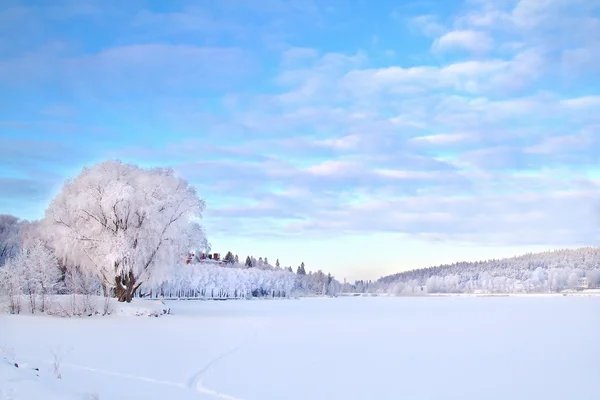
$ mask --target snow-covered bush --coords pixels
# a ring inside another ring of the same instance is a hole
[[[36,241],[30,249],[24,249],[21,253],[7,261],[0,272],[0,288],[3,294],[9,298],[9,309],[11,313],[20,313],[20,307],[21,295],[25,294],[28,297],[29,309],[32,314],[38,309],[42,312],[47,311],[47,301],[48,295],[55,292],[61,277],[61,272],[58,266],[58,261],[51,251],[40,241]]]

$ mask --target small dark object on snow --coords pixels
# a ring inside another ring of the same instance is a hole
[[[32,369],[39,372],[39,368],[34,368]]]
[[[19,365],[16,363],[14,363],[14,366],[17,368],[19,368]]]

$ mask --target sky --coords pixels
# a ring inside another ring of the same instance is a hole
[[[600,0],[470,0],[458,1],[274,0],[116,1],[108,0],[2,1],[0,8],[0,212],[38,220],[65,180],[74,176],[84,167],[114,157],[146,167],[169,166],[196,186],[207,207],[202,219],[213,251],[265,257],[296,268],[303,261],[308,269],[329,271],[340,280],[371,279],[404,270],[458,261],[506,257],[532,251],[599,244],[600,218]]]

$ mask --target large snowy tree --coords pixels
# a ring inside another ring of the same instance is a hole
[[[66,182],[61,191],[47,209],[44,222],[51,230],[50,241],[57,255],[73,265],[77,265],[92,273],[102,284],[106,292],[111,291],[118,300],[130,302],[139,286],[145,282],[159,282],[167,278],[169,268],[192,248],[207,246],[203,230],[197,222],[205,206],[193,187],[185,180],[175,175],[173,170],[160,168],[147,169],[117,161],[110,160],[85,169],[76,177]]]

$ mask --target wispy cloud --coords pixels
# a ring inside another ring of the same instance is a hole
[[[0,148],[3,168],[22,175],[7,176],[6,186],[17,201],[33,194],[36,169],[55,162],[58,170],[71,173],[89,160],[116,156],[147,165],[171,165],[196,185],[208,201],[207,226],[213,233],[290,236],[306,234],[330,236],[334,232],[393,232],[425,238],[476,243],[568,245],[593,242],[595,235],[594,205],[597,200],[600,115],[599,47],[600,27],[597,4],[587,1],[499,1],[467,0],[456,12],[424,5],[398,11],[391,2],[386,12],[365,11],[362,17],[372,23],[368,33],[347,26],[354,8],[344,2],[327,11],[317,3],[272,1],[251,8],[248,2],[198,2],[165,10],[124,8],[104,15],[122,23],[112,36],[100,22],[90,23],[90,32],[107,34],[111,38],[100,44],[90,36],[78,41],[57,32],[41,41],[32,24],[20,42],[28,49],[0,52],[0,84],[9,91],[0,97],[0,125],[10,136]],[[35,10],[19,9],[9,11],[20,18],[50,23]],[[391,50],[393,58],[374,51],[373,47]],[[71,15],[67,21],[80,21],[83,16]]]
[[[494,44],[492,38],[486,33],[482,31],[470,30],[457,30],[455,31],[447,32],[435,40],[432,47],[434,51],[444,52],[446,51],[461,50],[465,50],[478,53],[485,53],[492,49]]]

